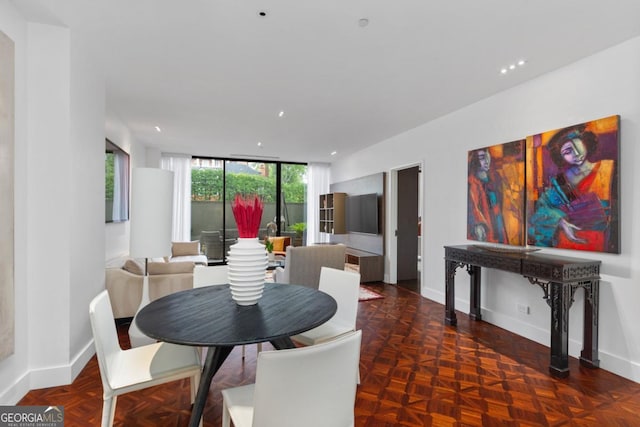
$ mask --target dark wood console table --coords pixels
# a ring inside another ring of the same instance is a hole
[[[574,300],[575,291],[580,287],[585,291],[584,306],[583,347],[580,357],[580,362],[584,367],[599,368],[598,346],[599,273],[601,262],[590,260],[556,256],[537,252],[504,252],[489,248],[483,248],[479,245],[462,245],[460,246],[445,246],[445,271],[446,283],[445,324],[450,325],[457,325],[455,309],[455,274],[458,267],[465,267],[470,277],[470,318],[481,321],[481,267],[497,269],[522,275],[532,284],[538,285],[544,292],[544,298],[551,309],[550,374],[557,377],[569,376],[568,355],[569,310]]]

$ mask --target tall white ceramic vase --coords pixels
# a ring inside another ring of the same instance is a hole
[[[237,243],[230,246],[228,257],[228,272],[231,295],[233,300],[239,305],[244,306],[255,305],[261,297],[263,292],[266,272],[266,268],[268,264],[267,253],[265,247],[257,238],[239,238]]]

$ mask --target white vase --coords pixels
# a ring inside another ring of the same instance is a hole
[[[232,298],[238,305],[245,306],[256,304],[262,295],[264,287],[267,264],[268,266],[267,253],[265,247],[257,238],[239,238],[237,243],[230,246],[228,257],[228,272],[230,288]]]

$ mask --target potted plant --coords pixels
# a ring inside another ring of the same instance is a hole
[[[271,262],[275,260],[275,256],[273,253],[274,244],[273,243],[269,238],[267,235],[264,239],[264,242],[265,248],[268,254],[268,258],[269,262]]]
[[[294,246],[302,246],[303,238],[303,233],[305,232],[306,228],[306,223],[302,222],[300,222],[292,225],[291,227],[295,234],[294,242]]]

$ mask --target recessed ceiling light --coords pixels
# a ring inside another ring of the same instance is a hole
[[[360,20],[359,18],[358,25],[361,27],[365,27],[369,24],[369,20],[366,18],[361,18]]]
[[[259,141],[257,144],[259,147],[262,147],[262,142]]]
[[[517,63],[511,64],[507,67],[501,68],[500,71],[501,74],[506,74],[510,71],[514,70],[518,67],[524,66],[527,62],[526,59],[521,59],[516,62]]]
[[[161,132],[161,128],[159,126],[155,126],[155,128],[157,132]]]
[[[280,111],[278,115],[279,117],[283,117],[284,115],[284,111]]]
[[[331,156],[333,156],[337,154],[337,151],[333,151],[329,154],[331,154]]]

